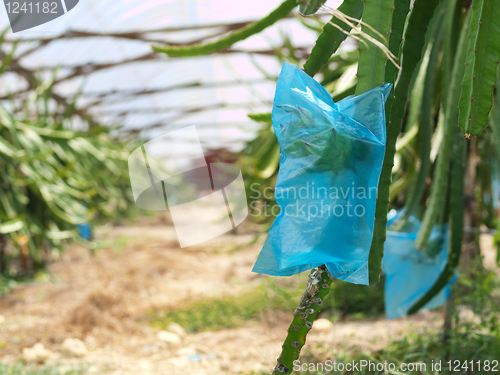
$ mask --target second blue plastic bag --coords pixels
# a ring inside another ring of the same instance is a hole
[[[403,230],[396,232],[389,229],[384,247],[383,268],[386,276],[385,283],[385,310],[387,319],[391,319],[407,315],[408,310],[424,296],[431,288],[443,270],[447,262],[449,238],[447,225],[438,225],[433,228],[427,246],[427,250],[417,250],[415,242],[421,223],[413,215]],[[444,305],[450,293],[450,287],[456,280],[456,276],[451,282],[421,309],[435,308]],[[402,215],[402,211],[397,214],[394,210],[389,213],[388,220],[388,227]]]
[[[333,276],[341,280],[364,285],[368,285],[368,256],[373,234],[374,218],[377,189],[385,151],[385,102],[391,88],[390,84],[378,87],[356,97],[351,96],[335,104],[326,89],[296,66],[285,63],[278,79],[272,115],[273,128],[280,145],[280,167],[275,190],[275,198],[281,209],[271,228],[264,246],[253,269],[254,272],[278,276],[290,276],[324,264]]]

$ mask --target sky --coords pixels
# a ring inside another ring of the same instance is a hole
[[[143,137],[150,139],[184,126],[196,125],[205,148],[229,147],[235,151],[243,146],[242,140],[252,138],[259,125],[248,120],[248,112],[270,112],[275,85],[271,82],[250,85],[245,84],[228,87],[185,90],[155,95],[126,102],[111,103],[91,109],[92,113],[103,122],[111,126],[116,124],[117,120],[113,113],[125,108],[159,108],[165,111],[131,115],[118,121],[127,129],[136,129],[158,122],[163,125],[156,130],[142,133]],[[70,29],[103,32],[147,30],[165,27],[190,26],[258,20],[280,5],[281,0],[228,1],[224,0],[80,0],[79,4],[64,16],[43,25],[14,34],[8,33],[7,38],[16,37],[27,38],[56,36]],[[199,81],[206,83],[237,80],[262,79],[263,75],[243,53],[229,56],[219,55],[189,59],[173,59],[166,57],[159,61],[138,63],[125,67],[108,69],[58,85],[54,90],[65,95],[73,94],[83,86],[83,92],[94,92],[143,88],[152,88]],[[65,40],[52,43],[21,61],[24,65],[31,68],[42,66],[67,65],[85,62],[94,63],[112,62],[140,55],[151,51],[149,43],[103,38],[102,40],[90,39]],[[293,19],[282,21],[264,32],[237,44],[241,49],[266,48],[280,43],[282,32],[290,35],[295,45],[313,46],[315,34]],[[236,109],[216,109],[174,120],[175,108],[204,105],[211,107],[223,103],[242,104]],[[256,61],[272,76],[278,76],[281,67],[275,57],[256,57]],[[4,93],[23,83],[2,75],[0,79],[0,91]],[[170,35],[172,41],[178,42],[197,34],[183,32]],[[0,26],[3,30],[8,24],[6,9],[0,6]],[[337,7],[341,1],[330,0],[325,4],[331,7]],[[19,47],[18,53],[22,52],[26,45]]]

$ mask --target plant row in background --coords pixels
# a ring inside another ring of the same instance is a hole
[[[77,116],[74,103],[64,107],[60,106],[51,90],[51,80],[43,80],[33,76],[26,77],[32,88],[23,98],[5,102],[0,111],[0,276],[6,278],[28,275],[44,267],[56,249],[61,250],[64,241],[78,239],[77,225],[104,219],[112,220],[128,215],[131,202],[126,161],[128,156],[126,144],[112,138],[109,129],[89,123],[88,119]],[[3,56],[1,73],[8,70],[15,48]]]

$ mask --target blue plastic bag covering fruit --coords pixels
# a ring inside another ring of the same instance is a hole
[[[489,192],[484,193],[484,200],[487,205],[491,204],[495,210],[499,208],[500,192],[500,174],[498,162],[494,159],[492,163],[491,184],[491,196]]]
[[[413,215],[401,231],[390,231],[390,225],[400,217],[402,213],[393,210],[389,213],[387,238],[384,246],[383,269],[385,273],[385,310],[387,318],[391,319],[407,315],[408,310],[430,289],[438,278],[445,266],[447,261],[449,237],[447,225],[438,225],[433,228],[426,249],[418,250],[415,246],[415,241],[421,223]],[[450,293],[451,286],[456,280],[456,276],[449,284],[422,308],[425,309],[435,308],[444,305]]]
[[[280,167],[275,190],[275,198],[281,209],[271,228],[264,246],[253,269],[254,272],[277,276],[290,276],[325,264],[332,275],[339,279],[358,284],[368,285],[368,256],[373,234],[374,217],[377,189],[385,151],[385,101],[390,91],[391,84],[377,87],[357,97],[351,96],[335,104],[326,89],[296,66],[285,63],[278,79],[272,114],[273,127],[280,146]]]
[[[90,240],[92,238],[91,227],[89,223],[86,223],[82,224],[77,224],[76,227],[79,233],[80,237],[86,240]]]

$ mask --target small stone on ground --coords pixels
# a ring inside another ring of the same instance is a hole
[[[180,336],[178,334],[171,332],[165,331],[161,331],[157,333],[156,338],[161,341],[170,344],[180,344],[182,340]]]
[[[62,344],[61,347],[61,351],[65,354],[69,356],[78,357],[82,357],[86,355],[87,353],[87,348],[85,344],[85,343],[78,339],[74,338],[66,338]]]
[[[186,332],[179,324],[175,323],[170,323],[167,328],[167,331],[170,332],[174,333],[183,338],[186,336]]]
[[[333,329],[333,325],[334,326],[332,322],[326,319],[322,318],[317,320],[313,323],[313,330],[316,332],[328,333],[329,332]]]
[[[22,357],[25,362],[34,363],[45,363],[49,358],[53,356],[53,352],[45,348],[42,343],[37,343],[31,348],[24,348],[22,352]]]

